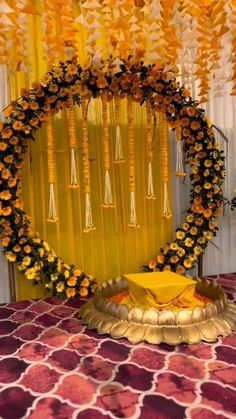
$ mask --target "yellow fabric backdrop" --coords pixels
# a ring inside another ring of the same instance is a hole
[[[56,149],[57,180],[56,184],[57,204],[59,219],[57,223],[50,223],[46,222],[48,211],[49,193],[47,173],[47,157],[45,127],[36,134],[36,141],[30,145],[23,172],[23,195],[26,210],[31,217],[34,228],[66,262],[75,264],[84,271],[93,275],[99,280],[108,279],[122,274],[141,271],[142,265],[148,262],[150,258],[155,256],[160,246],[164,246],[167,241],[171,239],[172,233],[172,222],[162,218],[163,196],[161,177],[161,167],[160,146],[157,129],[154,147],[154,160],[153,167],[154,187],[157,200],[146,200],[147,182],[147,165],[145,111],[137,104],[135,111],[136,164],[136,179],[137,189],[136,196],[138,221],[140,225],[139,229],[128,228],[129,218],[128,162],[127,125],[125,107],[125,102],[123,107],[121,132],[125,158],[125,163],[111,165],[111,177],[115,204],[115,208],[106,209],[102,207],[104,192],[104,176],[102,138],[102,127],[100,123],[98,110],[99,104],[90,104],[90,113],[97,115],[97,124],[89,123],[91,170],[91,193],[93,217],[96,230],[87,234],[83,232],[85,213],[85,206],[82,179],[82,161],[80,113],[78,109],[77,135],[78,143],[77,161],[80,173],[80,189],[76,190],[69,189],[70,173],[70,157],[68,143],[68,134],[65,113],[64,109],[60,118],[56,117],[54,122]],[[21,72],[11,75],[9,80],[12,99],[19,97],[21,88],[29,86],[31,81],[38,80],[45,73],[47,66],[43,58],[42,36],[40,19],[36,16],[28,16],[28,21],[32,36],[31,49],[33,66],[30,78]],[[34,298],[43,296],[43,289],[39,287],[33,287],[30,282],[23,278],[19,277],[17,299]],[[111,112],[110,130],[112,139],[111,161],[114,160],[114,144],[115,136],[114,113]],[[171,199],[171,183],[168,190]],[[81,32],[81,42],[85,35]]]

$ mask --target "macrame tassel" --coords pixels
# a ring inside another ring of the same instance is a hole
[[[130,223],[127,225],[130,227],[136,228],[140,227],[137,222],[136,207],[136,202],[135,191],[130,191]]]
[[[115,96],[115,119],[116,131],[115,150],[115,163],[120,163],[124,162],[123,150],[121,137],[120,122],[120,100],[119,96]]]
[[[77,172],[76,168],[75,155],[75,149],[73,148],[71,148],[71,173],[70,186],[73,187],[78,187]]]
[[[148,166],[148,183],[147,194],[146,198],[151,199],[156,199],[156,197],[154,193],[153,182],[153,176],[152,167],[152,163],[153,162],[149,161]]]
[[[171,219],[171,213],[169,204],[168,191],[168,187],[167,182],[164,182],[164,197],[163,214],[163,218],[169,219],[170,217]]]
[[[49,206],[48,221],[52,221],[52,222],[56,221],[57,217],[56,206],[55,200],[55,196],[54,183],[50,183],[49,186]]]
[[[177,146],[176,153],[176,170],[175,175],[178,177],[185,177],[186,175],[183,164],[183,154],[181,136],[181,129],[180,125],[178,125],[176,131]]]
[[[85,227],[83,231],[86,233],[91,232],[89,231],[95,230],[95,228],[93,222],[91,206],[90,194],[87,192],[85,197],[86,201],[85,216]]]
[[[110,175],[108,170],[106,170],[105,173],[105,191],[104,202],[103,207],[107,208],[110,207],[114,207],[112,194],[111,187]]]
[[[124,162],[123,150],[122,146],[121,135],[120,127],[118,124],[116,127],[116,132],[115,149],[115,163],[120,163]]]

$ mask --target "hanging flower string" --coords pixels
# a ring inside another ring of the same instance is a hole
[[[55,159],[54,152],[55,152],[54,137],[53,132],[52,115],[50,111],[47,118],[46,132],[47,134],[47,149],[48,169],[49,191],[49,210],[48,217],[47,221],[54,222],[57,220],[56,202],[55,199]]]
[[[128,118],[128,144],[129,166],[129,179],[130,201],[130,221],[128,225],[131,227],[135,227],[135,228],[139,227],[138,223],[137,222],[136,207],[135,184],[135,158],[134,139],[133,110],[132,101],[132,97],[128,96],[128,101],[127,99],[128,104],[127,108]]]
[[[95,229],[93,222],[91,204],[91,198],[90,193],[91,195],[90,178],[90,172],[89,149],[88,132],[87,121],[87,110],[86,99],[82,97],[81,101],[82,115],[82,129],[83,151],[83,176],[85,196],[85,227],[83,231],[87,233]]]
[[[107,208],[112,207],[114,207],[111,187],[110,174],[110,140],[109,136],[108,115],[108,103],[106,95],[102,95],[102,106],[103,128],[103,142],[104,158],[105,180],[105,187],[104,200],[103,207]]]
[[[183,157],[182,140],[181,127],[179,119],[176,123],[177,124],[176,129],[177,150],[176,151],[176,168],[175,175],[178,177],[185,177],[186,175],[184,168],[183,161]]]
[[[153,159],[153,134],[154,136],[153,125],[152,112],[150,103],[147,102],[146,106],[147,116],[147,147],[148,167],[148,180],[147,193],[146,197],[149,199],[156,199],[156,197],[154,193],[153,180],[153,169],[152,165]]]
[[[115,146],[115,163],[120,163],[124,162],[123,150],[121,136],[120,123],[121,125],[120,112],[120,99],[118,95],[116,95],[114,100],[115,102],[115,125],[116,129]]]
[[[78,188],[78,181],[76,163],[75,156],[76,142],[77,144],[76,137],[75,125],[76,123],[75,112],[75,108],[72,95],[69,95],[68,102],[69,107],[68,110],[68,121],[69,143],[71,157],[70,184],[71,189],[72,188]]]
[[[163,218],[169,219],[171,217],[171,213],[169,204],[168,189],[168,136],[168,131],[167,118],[165,113],[161,113],[161,134],[162,164],[162,170],[163,186],[164,190],[163,209]]]

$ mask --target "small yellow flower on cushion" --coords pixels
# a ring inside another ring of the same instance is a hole
[[[67,288],[66,291],[66,296],[69,298],[74,297],[76,294],[76,289],[74,288]]]
[[[71,276],[67,281],[67,285],[72,286],[72,287],[76,285],[77,281],[77,280],[76,276]]]
[[[88,294],[88,289],[84,287],[80,289],[79,293],[81,297],[86,297]]]

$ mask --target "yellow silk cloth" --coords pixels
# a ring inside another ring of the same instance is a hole
[[[177,311],[183,308],[188,308],[201,307],[211,300],[196,293],[195,288],[197,282],[190,278],[184,277],[173,272],[165,271],[167,272],[159,272],[135,274],[128,274],[123,276],[128,282],[128,291],[113,297],[109,300],[122,304],[126,304],[129,308],[137,306],[145,310],[149,308],[154,308],[159,310],[166,309]]]

